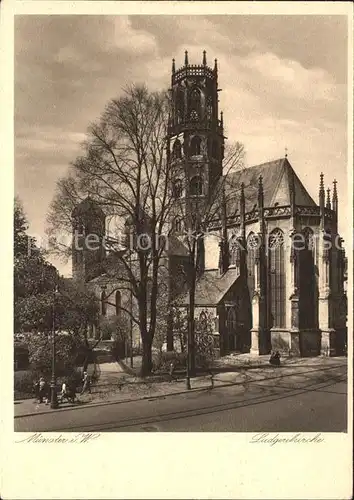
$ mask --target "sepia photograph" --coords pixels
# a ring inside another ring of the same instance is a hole
[[[15,147],[14,190],[14,429],[23,432],[347,432],[348,273],[347,258],[353,236],[349,222],[347,109],[348,71],[348,29],[346,16],[277,16],[21,15],[15,17],[14,60]]]

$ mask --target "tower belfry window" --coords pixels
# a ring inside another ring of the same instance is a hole
[[[197,196],[202,194],[202,180],[200,176],[195,176],[191,179],[190,186],[190,194],[193,196]]]
[[[190,154],[193,155],[200,155],[201,153],[201,138],[198,136],[194,136],[191,141],[190,150]]]
[[[173,146],[172,154],[173,158],[177,159],[181,158],[182,150],[181,143],[178,138],[174,143]]]
[[[184,114],[184,92],[182,88],[180,87],[179,87],[176,94],[176,102],[177,114],[179,114],[180,118],[182,118]]]
[[[190,114],[190,120],[193,122],[197,122],[199,119],[199,115],[197,111],[196,110],[192,110]]]
[[[198,88],[194,88],[190,91],[189,100],[189,108],[190,110],[194,110],[199,114],[200,114],[201,106],[201,94],[199,89]]]
[[[180,198],[182,197],[183,189],[182,183],[181,179],[176,179],[175,184],[174,182],[174,187],[173,191],[175,198]]]

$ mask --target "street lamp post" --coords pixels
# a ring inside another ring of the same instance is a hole
[[[133,316],[132,318],[133,310],[133,296],[132,283],[130,283],[130,365],[132,369],[133,367]],[[130,270],[132,270],[132,266],[131,251],[129,256],[130,262]]]
[[[187,347],[186,366],[186,386],[187,390],[191,390],[190,376],[191,358],[191,329],[188,321],[187,341]]]
[[[52,409],[56,409],[59,406],[57,398],[56,381],[56,368],[55,364],[56,360],[56,342],[55,327],[55,298],[57,289],[56,287],[53,293],[52,314],[52,374],[50,388],[51,386],[51,403],[50,405]]]

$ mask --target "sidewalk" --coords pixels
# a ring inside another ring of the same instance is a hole
[[[269,365],[269,356],[261,356],[253,357],[247,354],[224,358],[216,361],[213,375],[203,375],[191,379],[191,390],[186,390],[186,378],[179,378],[170,382],[156,380],[156,376],[149,377],[144,380],[125,373],[115,367],[105,367],[101,372],[101,377],[97,385],[92,387],[92,394],[85,394],[79,397],[80,402],[75,404],[65,402],[56,410],[52,410],[49,405],[39,404],[32,399],[16,401],[14,407],[15,418],[25,416],[82,408],[88,406],[95,406],[146,399],[157,398],[233,385],[244,389],[253,383],[261,384],[280,383],[293,388],[310,381],[324,381],[330,378],[343,377],[347,369],[347,358],[340,357],[336,358],[288,358],[283,360],[280,368]]]

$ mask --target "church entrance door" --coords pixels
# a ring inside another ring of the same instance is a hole
[[[229,307],[227,314],[227,327],[228,345],[228,349],[230,352],[239,350],[240,346],[239,345],[240,339],[237,330],[237,316],[235,307]]]

